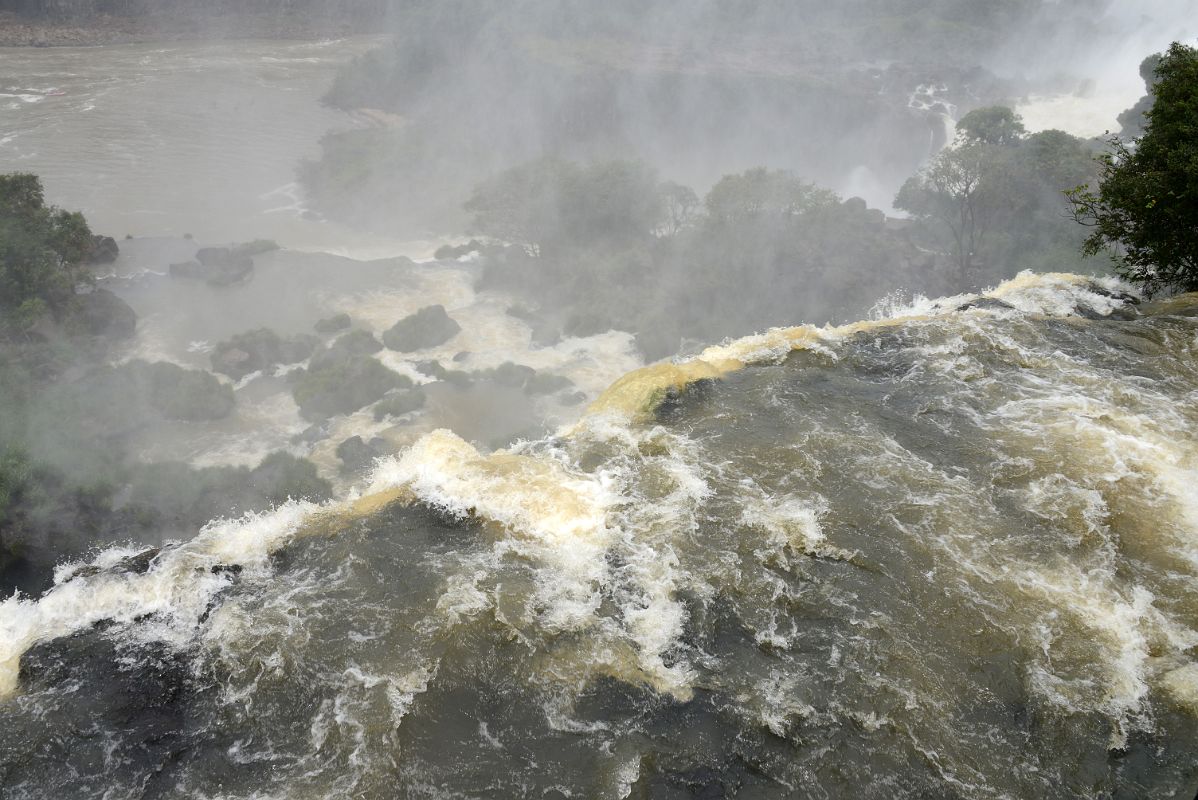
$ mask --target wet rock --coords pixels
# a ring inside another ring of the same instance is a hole
[[[202,421],[222,419],[232,412],[235,402],[232,387],[219,381],[215,376],[201,370],[188,370],[167,362],[146,363],[142,362],[131,362],[123,368],[132,371],[134,381],[144,387],[152,407],[165,418],[184,421]]]
[[[226,574],[234,576],[240,575],[243,570],[242,565],[236,564],[216,564],[209,569],[210,573],[215,575],[220,574]]]
[[[390,349],[402,352],[409,352],[437,346],[443,344],[453,338],[461,329],[460,325],[449,316],[442,305],[433,305],[421,309],[415,313],[399,321],[383,334],[383,343]]]
[[[484,250],[485,246],[482,242],[473,239],[466,243],[461,245],[444,245],[438,248],[434,253],[434,258],[438,260],[456,260],[473,252],[480,252]]]
[[[148,571],[153,561],[161,552],[160,548],[154,547],[146,550],[138,554],[122,559],[112,566],[112,570],[132,574],[143,574]]]
[[[1000,299],[989,297],[980,297],[967,302],[957,307],[956,311],[964,311],[972,309],[991,310],[1009,310],[1014,309],[1014,306]]]
[[[363,330],[355,330],[341,336],[323,350],[317,352],[313,355],[311,364],[315,367],[342,360],[358,355],[371,355],[382,350],[383,346],[372,334]]]
[[[342,462],[344,469],[351,471],[360,470],[371,465],[375,459],[381,454],[359,436],[355,435],[346,439],[340,443],[336,449],[336,455]]]
[[[393,392],[387,395],[375,405],[373,410],[376,421],[380,421],[389,415],[397,417],[421,409],[427,400],[424,392],[418,385],[408,389]]]
[[[290,438],[293,444],[312,444],[325,439],[328,435],[327,425],[323,423],[314,423],[298,434]]]
[[[1141,302],[1139,298],[1129,293],[1116,290],[1111,290],[1106,288],[1100,284],[1094,283],[1087,284],[1087,290],[1094,294],[1116,300],[1133,305],[1137,305]]]
[[[292,392],[303,416],[312,420],[339,414],[351,413],[375,402],[394,389],[412,387],[412,380],[389,369],[370,356],[362,355],[351,355],[340,359],[323,359],[306,369],[291,373]]]
[[[252,272],[254,267],[252,253],[261,251],[257,242],[252,244],[234,247],[213,247],[201,248],[197,253],[194,261],[173,264],[169,265],[169,274],[173,277],[206,281],[209,285],[220,286],[230,285],[246,279]]]
[[[91,251],[86,261],[90,264],[108,264],[114,262],[119,254],[119,248],[115,240],[111,237],[97,235],[93,235]]]
[[[569,406],[576,406],[586,401],[586,394],[580,391],[573,392],[564,394],[559,398],[559,402],[564,405]]]
[[[319,333],[334,333],[348,329],[352,323],[350,316],[345,313],[340,313],[317,321],[314,325],[314,329]]]
[[[440,379],[445,375],[448,370],[436,360],[425,360],[416,362],[416,369],[423,374],[433,378]]]
[[[536,372],[533,368],[523,365],[519,365],[512,362],[504,362],[504,363],[490,371],[489,377],[500,385],[512,388],[523,388],[528,380],[536,376]]]
[[[524,391],[530,395],[547,395],[573,386],[573,382],[568,377],[547,373],[536,373],[525,382]]]
[[[459,363],[464,361],[468,359],[471,355],[470,351],[460,351],[454,355],[452,359],[455,363]]]
[[[75,317],[87,334],[114,339],[130,338],[135,333],[137,318],[136,314],[128,304],[109,290],[99,288],[76,296],[77,310]]]
[[[261,328],[237,335],[215,347],[210,357],[214,371],[227,375],[237,380],[254,371],[263,370],[281,364],[295,363],[309,357],[319,342],[316,337],[304,334],[285,339],[269,329]]]

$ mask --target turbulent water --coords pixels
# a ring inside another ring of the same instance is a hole
[[[1198,783],[1198,439],[1198,297],[1134,305],[1113,282],[1027,274],[988,293],[879,310],[878,319],[838,328],[779,329],[625,375],[575,423],[546,438],[485,455],[448,430],[433,431],[377,467],[363,492],[323,506],[292,502],[268,514],[208,524],[194,539],[145,555],[115,547],[88,564],[60,566],[55,587],[40,599],[9,598],[0,607],[0,783],[4,797],[652,797],[1191,798]]]

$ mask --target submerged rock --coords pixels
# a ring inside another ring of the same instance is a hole
[[[383,343],[390,349],[402,352],[409,352],[433,347],[443,344],[453,338],[461,330],[461,326],[449,316],[442,305],[431,305],[423,308],[411,315],[400,320],[383,334]]]

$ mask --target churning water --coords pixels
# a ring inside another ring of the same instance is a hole
[[[367,490],[323,506],[293,502],[265,515],[209,523],[195,538],[139,560],[129,548],[104,551],[89,565],[63,565],[47,595],[0,604],[0,784],[6,797],[924,797],[1191,797],[1198,779],[1198,537],[1197,298],[1134,305],[1114,282],[1026,274],[986,294],[914,303],[847,327],[781,329],[709,349],[695,358],[636,370],[611,386],[575,424],[543,439],[486,455],[445,429],[378,463]]]

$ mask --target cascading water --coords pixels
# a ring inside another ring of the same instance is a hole
[[[550,437],[486,455],[445,429],[378,463],[367,490],[323,506],[291,502],[268,514],[211,523],[193,539],[141,557],[125,547],[59,570],[55,587],[39,599],[9,598],[0,607],[0,786],[5,797],[985,797],[1191,797],[1198,779],[1192,744],[1198,735],[1198,524],[1196,412],[1198,301],[1192,295],[1136,307],[1120,285],[1070,275],[1021,276],[984,295],[920,301],[850,326],[778,329],[627,374],[575,424]]]

